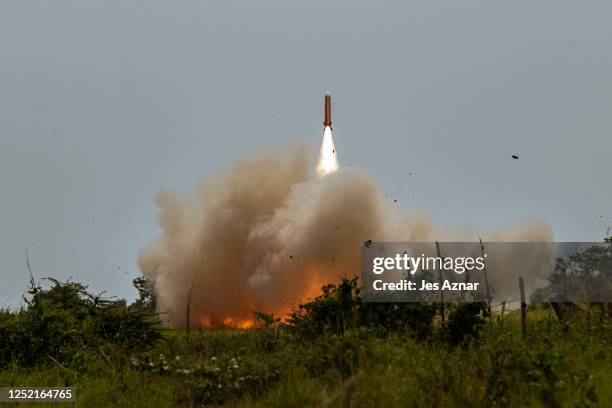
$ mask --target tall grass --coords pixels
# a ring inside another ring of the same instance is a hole
[[[87,311],[80,320],[72,316],[71,327],[59,326],[62,340],[68,331],[68,343],[52,343],[51,347],[30,351],[33,363],[23,364],[29,359],[9,358],[0,369],[0,386],[76,386],[78,407],[127,406],[144,407],[211,406],[220,405],[242,407],[363,406],[468,407],[515,406],[612,406],[612,325],[607,318],[582,318],[573,322],[568,332],[563,331],[549,308],[529,309],[528,338],[521,337],[520,320],[515,311],[493,319],[493,324],[477,323],[488,317],[480,310],[473,310],[457,319],[452,314],[461,307],[454,306],[444,324],[434,319],[424,335],[412,329],[413,321],[404,327],[396,321],[385,320],[386,327],[372,319],[380,310],[363,309],[363,317],[355,291],[328,289],[329,296],[321,298],[322,303],[304,308],[292,326],[271,325],[249,330],[192,328],[188,338],[182,330],[156,330],[158,336],[147,337],[135,347],[125,346],[126,336],[135,335],[118,325],[102,326],[122,339],[105,338],[91,339],[99,331],[98,323],[108,321],[99,315],[109,306],[105,301],[91,304],[78,287],[81,301],[71,298],[80,309],[85,301]],[[7,327],[22,313],[34,313],[27,310],[0,313],[0,327]],[[130,306],[113,303],[109,312],[118,322]],[[460,341],[449,341],[447,330],[465,333]],[[337,309],[339,304],[349,305],[351,313]],[[427,305],[423,318],[433,318]],[[41,301],[42,308],[51,308],[49,301]],[[324,323],[307,322],[314,316]],[[60,313],[54,308],[40,313]],[[408,309],[396,315],[400,319]],[[0,336],[0,345],[8,339]],[[354,300],[334,296],[349,296]]]

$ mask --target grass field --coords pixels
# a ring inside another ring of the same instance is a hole
[[[548,308],[529,311],[529,332],[527,338],[522,338],[516,312],[483,326],[480,338],[460,347],[451,347],[436,339],[417,341],[404,332],[382,333],[364,326],[341,334],[327,333],[312,339],[305,339],[281,328],[242,330],[223,329],[163,330],[162,337],[150,348],[126,352],[123,348],[102,344],[97,348],[77,351],[65,361],[50,360],[25,369],[14,362],[0,371],[0,384],[4,386],[75,386],[77,390],[77,406],[90,407],[123,406],[155,407],[219,405],[242,407],[363,406],[465,407],[514,406],[612,406],[612,326],[608,320],[584,319],[573,323],[568,333],[564,334]]]

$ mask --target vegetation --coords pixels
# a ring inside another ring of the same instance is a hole
[[[570,295],[577,298],[607,300],[607,295],[612,292],[612,247],[608,245],[595,245],[567,256],[556,259],[555,270],[548,279],[549,283],[547,287],[539,289],[532,294],[531,299],[537,301],[548,300],[552,294]],[[606,238],[604,242],[610,242],[610,238]]]
[[[144,309],[137,303],[128,307],[125,301],[111,300],[87,293],[86,286],[72,282],[63,283],[49,278],[52,284],[50,288],[45,290],[38,286],[32,285],[24,308],[16,312],[3,311],[0,317],[0,368],[5,368],[11,364],[27,368],[44,365],[52,362],[60,366],[92,353],[98,357],[105,357],[105,351],[130,352],[152,346],[162,335],[158,327],[159,320],[156,315]]]
[[[528,336],[523,339],[516,311],[491,319],[481,303],[446,305],[447,314],[443,323],[437,305],[422,303],[362,303],[356,278],[323,287],[320,297],[297,307],[285,323],[268,313],[255,312],[257,327],[249,330],[215,329],[192,329],[188,336],[184,331],[162,329],[156,316],[150,312],[155,303],[146,280],[134,281],[142,296],[133,304],[89,294],[85,285],[51,280],[51,288],[32,287],[21,310],[0,312],[0,386],[76,386],[78,406],[275,406],[464,406],[477,407],[504,406],[612,406],[612,323],[605,313],[597,311],[573,321],[568,332],[564,332],[549,308],[529,308]]]

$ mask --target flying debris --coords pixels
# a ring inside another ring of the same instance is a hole
[[[517,155],[512,155],[512,158],[516,160],[520,159],[519,158],[519,156]]]

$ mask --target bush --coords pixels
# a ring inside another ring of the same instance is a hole
[[[86,286],[73,282],[60,282],[50,278],[52,284],[49,289],[33,286],[29,292],[30,298],[25,299],[25,307],[13,313],[4,312],[0,316],[0,367],[4,367],[12,362],[24,367],[30,367],[41,364],[47,364],[52,361],[59,363],[70,360],[78,351],[88,350],[97,350],[105,344],[129,350],[145,348],[151,345],[161,337],[157,315],[152,314],[137,306],[127,306],[125,301],[116,301],[89,294]]]
[[[484,318],[487,312],[486,303],[476,302],[474,303],[465,303],[456,305],[450,314],[448,319],[443,325],[441,333],[441,338],[450,346],[466,345],[470,342],[478,339],[482,328],[485,322]]]
[[[360,308],[360,321],[362,326],[371,327],[376,328],[378,333],[383,335],[389,332],[406,332],[414,337],[418,340],[422,340],[430,338],[433,332],[433,322],[436,312],[436,305],[429,303],[363,303]]]
[[[258,342],[260,348],[268,352],[272,352],[276,347],[280,339],[280,330],[279,332],[280,318],[275,317],[273,314],[259,311],[255,311],[254,313],[256,321],[255,326],[258,330]]]
[[[357,286],[357,277],[350,279],[342,279],[338,285],[329,284],[322,287],[322,294],[310,302],[298,305],[297,309],[292,312],[287,322],[290,329],[295,333],[304,338],[315,338],[324,334],[335,334],[342,335],[348,330],[362,327],[375,329],[378,334],[383,336],[391,332],[400,332],[407,331],[420,340],[429,337],[432,331],[435,312],[435,305],[427,303],[376,303],[362,302],[360,295],[360,290]]]
[[[298,305],[296,310],[291,313],[288,322],[289,326],[297,333],[306,338],[313,338],[321,335],[325,333],[330,333],[343,334],[348,328],[355,327],[358,322],[358,308],[361,302],[357,285],[357,277],[350,280],[346,279],[342,279],[338,285],[328,284],[322,287],[322,294],[310,302]]]

